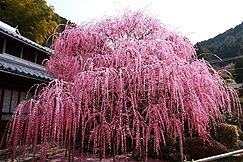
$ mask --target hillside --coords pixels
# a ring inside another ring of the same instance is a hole
[[[205,53],[213,53],[215,54],[224,60],[229,60],[226,62],[223,63],[226,64],[230,62],[234,62],[235,61],[234,56],[235,58],[237,54],[239,50],[239,49],[243,47],[243,21],[242,23],[220,34],[215,37],[198,43],[202,48]],[[214,59],[216,58],[212,58],[210,59]]]
[[[58,26],[60,24],[66,24],[67,20],[56,13],[55,14],[54,9],[52,6],[48,6],[46,2],[47,1],[44,1],[28,0],[28,4],[25,0],[9,0],[5,1],[0,1],[0,21],[1,21],[13,27],[17,28],[21,35],[39,44],[44,46],[48,46],[52,43],[47,41],[50,35],[52,35],[54,30],[55,30],[55,32],[59,32],[63,31],[64,27],[65,26]],[[58,28],[57,30],[56,30],[57,26]]]

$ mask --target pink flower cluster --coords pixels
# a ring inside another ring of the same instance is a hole
[[[67,26],[64,32],[59,34],[53,46],[54,53],[46,63],[47,71],[56,78],[46,86],[39,89],[34,97],[18,106],[8,126],[9,133],[7,137],[8,146],[13,148],[14,154],[18,145],[24,145],[26,150],[32,147],[35,154],[38,138],[41,145],[42,160],[44,160],[46,148],[50,142],[55,142],[62,146],[70,146],[74,144],[77,136],[81,137],[83,147],[85,134],[89,136],[89,143],[93,143],[94,154],[99,147],[104,157],[107,150],[111,150],[111,141],[116,141],[116,151],[126,152],[128,139],[132,141],[132,145],[138,149],[145,147],[147,156],[149,140],[153,140],[154,151],[158,153],[161,143],[166,144],[165,133],[174,138],[179,137],[181,148],[181,155],[183,156],[182,144],[186,134],[192,135],[195,131],[206,140],[213,122],[221,121],[221,114],[226,112],[230,114],[234,111],[238,111],[237,95],[205,60],[197,59],[196,52],[190,41],[178,32],[170,30],[158,20],[143,11],[132,12],[127,10],[122,16],[107,18],[100,21],[93,21],[79,25]]]

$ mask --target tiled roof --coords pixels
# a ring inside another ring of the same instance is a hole
[[[50,48],[46,47],[44,47],[38,44],[33,41],[32,41],[21,35],[16,33],[16,32],[13,31],[8,29],[2,25],[1,24],[0,27],[0,32],[4,33],[4,34],[9,36],[13,38],[23,42],[29,45],[31,45],[38,49],[43,50],[49,53],[53,52],[52,51]],[[2,24],[2,22],[0,23]]]
[[[12,73],[23,76],[24,77],[29,77],[44,81],[49,81],[53,79],[50,75],[46,74],[44,67],[43,68],[42,70],[22,64],[18,64],[17,62],[13,62],[13,61],[0,58],[0,71],[2,71]]]
[[[0,53],[0,71],[7,73],[11,73],[17,75],[19,75],[25,77],[29,77],[33,79],[36,79],[44,81],[49,81],[53,79],[52,77],[47,74],[46,73],[44,67],[34,63],[26,61],[26,60],[5,54]],[[19,34],[18,30],[0,21],[0,33],[2,33],[16,40],[29,45],[37,49],[47,53],[52,53],[52,51],[49,47],[44,47],[38,44]]]

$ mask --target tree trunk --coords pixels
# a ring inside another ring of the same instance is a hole
[[[113,151],[112,149],[113,155],[113,162],[116,162],[116,128],[114,131],[114,135],[112,140],[113,148],[112,147]]]

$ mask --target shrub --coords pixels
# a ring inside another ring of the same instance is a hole
[[[198,137],[189,137],[191,138],[187,138],[185,142],[185,150],[186,154],[190,156],[191,159],[199,159],[203,158],[220,154],[228,152],[228,149],[223,145],[215,140],[210,140],[204,141],[202,138]]]
[[[237,142],[239,138],[239,134],[238,131],[237,126],[229,124],[228,124],[221,123],[216,126],[216,133],[215,140],[216,140],[221,143],[225,146],[230,150],[234,150],[239,149],[238,142]]]

